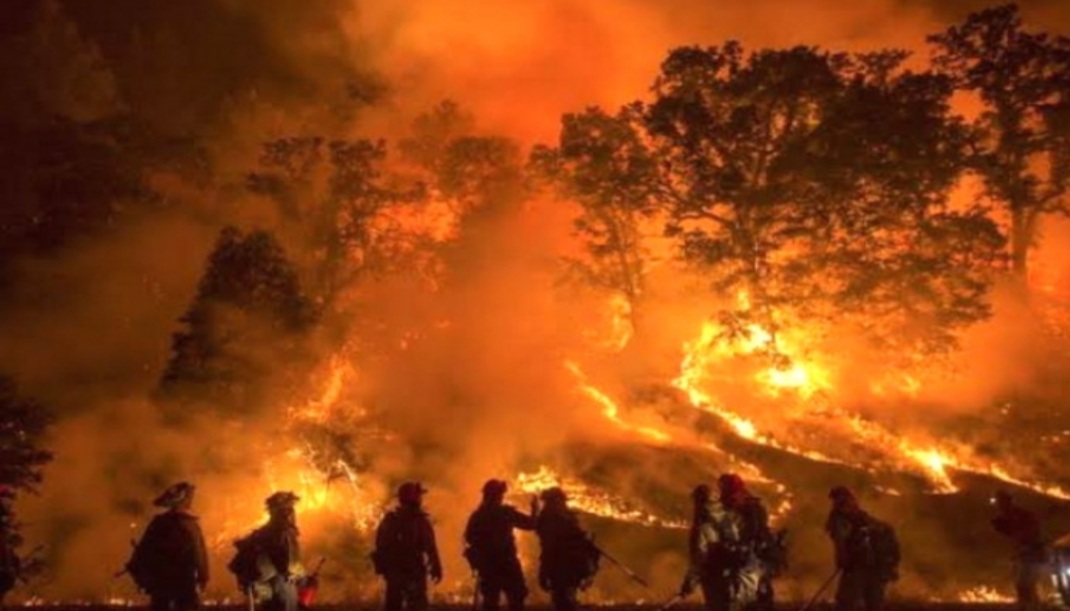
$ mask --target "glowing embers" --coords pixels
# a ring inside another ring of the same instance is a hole
[[[248,480],[248,487],[237,491],[227,500],[218,534],[209,542],[212,547],[221,549],[229,547],[231,543],[265,522],[268,516],[264,507],[264,499],[275,491],[291,491],[301,498],[297,507],[299,524],[304,532],[314,532],[330,524],[342,524],[362,532],[370,532],[383,513],[380,504],[365,487],[358,473],[349,465],[340,460],[327,464],[321,464],[312,448],[294,448],[273,455],[269,448],[261,448],[270,454],[263,461],[259,470],[259,477]]]
[[[832,386],[828,370],[821,364],[806,356],[803,349],[810,341],[809,334],[802,327],[786,325],[776,313],[772,316],[780,329],[775,332],[756,322],[747,320],[752,313],[750,297],[745,290],[736,294],[736,313],[722,321],[707,320],[703,325],[698,337],[684,345],[685,359],[682,375],[697,368],[708,370],[708,365],[747,356],[756,363],[764,363],[752,376],[765,394],[775,397],[790,391],[804,400]]]
[[[960,592],[957,596],[958,601],[964,603],[1009,603],[1014,602],[1014,597],[1006,594],[1001,593],[993,588],[986,586],[979,586]]]
[[[698,339],[685,343],[680,374],[671,384],[686,393],[693,406],[716,416],[728,424],[737,435],[750,441],[804,456],[813,460],[836,463],[842,462],[820,452],[808,450],[785,443],[759,431],[754,422],[725,407],[704,389],[710,380],[709,372],[721,368],[731,359],[739,355],[732,346],[733,342],[724,340],[724,330],[713,322],[707,322],[703,326]],[[749,340],[739,345],[748,355],[766,340],[759,336],[756,341]],[[768,369],[758,374],[760,379],[773,378]]]
[[[574,374],[584,394],[602,406],[602,414],[622,430],[632,432],[658,443],[669,443],[673,438],[669,433],[653,427],[634,424],[626,421],[621,417],[619,407],[611,398],[599,389],[588,383],[586,376],[575,361],[565,361],[565,367]]]
[[[1055,498],[1070,499],[1070,492],[1061,486],[1028,480],[1011,474],[1006,466],[976,458],[968,448],[953,445],[915,442],[894,433],[875,423],[853,416],[843,414],[840,420],[847,423],[858,439],[871,446],[880,449],[893,459],[900,458],[893,466],[901,469],[920,468],[929,481],[935,485],[937,492],[948,493],[959,490],[952,481],[949,471],[958,471],[987,476]]]
[[[248,455],[255,457],[254,473],[245,474],[227,498],[218,522],[223,525],[210,543],[215,548],[229,548],[230,544],[267,520],[264,499],[275,491],[291,491],[300,497],[297,509],[300,528],[305,532],[315,532],[325,527],[341,524],[365,533],[373,528],[381,515],[380,502],[368,490],[358,469],[337,452],[310,442],[316,437],[305,433],[324,427],[364,425],[365,410],[345,400],[346,390],[354,379],[355,371],[347,359],[339,355],[331,358],[319,376],[320,386],[308,401],[288,408],[283,430],[247,439]]]
[[[568,496],[570,506],[579,511],[604,518],[646,526],[674,529],[685,529],[689,524],[684,520],[677,520],[660,517],[635,506],[623,499],[585,485],[581,482],[560,476],[544,464],[536,471],[517,474],[513,487],[522,493],[536,494],[545,489],[556,486],[561,488]]]
[[[952,475],[957,471],[987,476],[1057,498],[1070,499],[1070,491],[1058,485],[1040,482],[1012,473],[1017,467],[978,458],[974,451],[960,444],[908,435],[843,409],[828,406],[832,376],[827,368],[800,359],[799,355],[758,325],[745,325],[734,333],[719,323],[706,321],[696,338],[684,343],[680,372],[672,385],[686,393],[692,406],[718,417],[741,439],[817,461],[846,465],[868,472],[902,472],[916,474],[925,480],[934,493],[952,493],[958,491]],[[768,399],[758,413],[773,420],[765,425],[781,432],[779,436],[763,428],[755,420],[727,407],[716,395],[716,388],[748,391],[753,382],[759,382],[755,402],[760,403],[760,394]],[[876,396],[893,390],[906,398],[917,394],[922,386],[917,378],[906,374],[890,374],[881,384],[869,385]],[[763,367],[753,376],[731,374],[741,371],[751,371],[756,358],[771,358],[777,366]]]
[[[324,423],[331,419],[332,413],[339,401],[346,384],[355,373],[352,367],[346,359],[337,355],[329,360],[323,388],[319,395],[302,405],[293,406],[288,409],[288,417],[293,421]]]
[[[603,350],[614,352],[620,352],[625,349],[634,336],[634,329],[632,319],[633,313],[631,304],[626,297],[620,294],[615,294],[605,302],[596,315],[596,322],[583,330],[583,335],[586,340]]]

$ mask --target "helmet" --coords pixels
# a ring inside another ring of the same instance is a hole
[[[495,479],[490,479],[485,482],[482,488],[482,492],[484,496],[504,496],[508,489],[508,485],[506,481]]]
[[[158,507],[171,508],[179,507],[192,501],[195,490],[195,486],[188,482],[183,481],[175,484],[169,487],[154,500],[153,504]]]
[[[295,503],[299,501],[300,497],[289,491],[281,491],[273,494],[266,499],[265,503],[269,511],[276,511],[282,509],[292,509]]]
[[[417,503],[427,491],[419,481],[410,481],[401,484],[396,491],[396,496],[398,501],[403,504]]]
[[[746,487],[744,481],[739,475],[732,473],[727,473],[721,475],[718,479],[718,486],[722,496],[745,491]]]
[[[692,500],[696,502],[702,502],[704,503],[710,500],[712,496],[711,488],[705,484],[698,485],[692,490],[691,495]]]
[[[839,485],[830,489],[828,496],[831,500],[836,501],[855,499],[855,496],[851,490],[845,486]]]
[[[554,502],[563,503],[567,501],[567,496],[563,490],[558,485],[544,490],[539,494],[542,501],[549,504]]]

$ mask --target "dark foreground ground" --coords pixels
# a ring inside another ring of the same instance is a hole
[[[891,602],[885,606],[885,611],[1010,611],[1018,608],[1013,604],[993,603],[939,603]],[[148,608],[143,605],[66,604],[62,605],[44,604],[33,604],[25,607],[43,611],[127,611],[131,609]],[[381,607],[379,603],[370,602],[364,603],[316,605],[311,611],[380,611]],[[658,611],[659,605],[653,604],[589,604],[583,606],[589,609],[601,611]],[[471,605],[443,604],[432,604],[431,609],[435,611],[471,611]],[[241,605],[204,605],[213,611],[246,611],[248,607]],[[801,611],[805,603],[785,603],[777,605],[778,611]],[[696,603],[674,605],[673,611],[701,611],[702,607]],[[832,611],[832,604],[814,604],[811,611]],[[549,606],[528,606],[529,611],[552,611]],[[1045,609],[1060,611],[1067,608],[1048,604]],[[15,608],[21,605],[14,605],[7,608]]]

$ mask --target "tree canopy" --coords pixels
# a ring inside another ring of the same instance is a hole
[[[52,453],[46,449],[45,436],[52,421],[52,415],[43,405],[19,394],[12,380],[0,375],[0,484],[24,490],[33,490],[42,482],[42,468],[52,460]]]
[[[184,328],[173,336],[171,357],[159,383],[159,394],[179,406],[194,402],[210,404],[224,410],[253,411],[268,404],[267,393],[274,392],[279,399],[284,399],[286,390],[295,391],[303,386],[303,365],[308,359],[306,340],[316,316],[315,310],[302,291],[296,270],[272,235],[261,230],[244,234],[233,226],[223,229],[208,261],[193,302],[180,321]]]
[[[1014,272],[1024,279],[1028,266],[1028,254],[1037,236],[1037,224],[1042,214],[1057,212],[1068,214],[1067,190],[1070,185],[1070,38],[1025,30],[1016,5],[1011,4],[988,9],[970,15],[965,21],[929,38],[934,48],[934,64],[957,88],[976,97],[983,109],[972,123],[971,164],[983,180],[986,194],[1006,212],[1010,222],[1009,238]]]
[[[807,47],[747,53],[737,42],[717,47],[676,49],[664,62],[649,102],[635,102],[614,115],[597,108],[564,119],[560,146],[539,155],[551,158],[559,180],[578,195],[586,224],[593,218],[596,230],[580,228],[593,253],[634,251],[638,243],[605,236],[634,233],[637,217],[657,214],[683,259],[707,275],[713,288],[732,304],[718,312],[731,329],[741,330],[754,321],[775,333],[788,316],[813,320],[852,319],[880,343],[934,349],[952,340],[949,331],[987,315],[986,280],[996,268],[1002,238],[979,205],[951,206],[949,193],[964,169],[968,130],[950,111],[951,80],[941,75],[904,70],[904,53],[838,54]],[[627,291],[628,283],[611,277],[608,284]],[[620,278],[623,265],[608,271]],[[616,229],[617,218],[628,230]]]

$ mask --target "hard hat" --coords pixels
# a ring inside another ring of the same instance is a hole
[[[419,481],[409,481],[401,484],[396,491],[397,500],[402,503],[411,503],[418,502],[427,491]]]
[[[170,486],[153,501],[154,505],[159,507],[172,508],[178,507],[192,500],[193,495],[195,491],[195,486],[188,482],[183,481]]]

